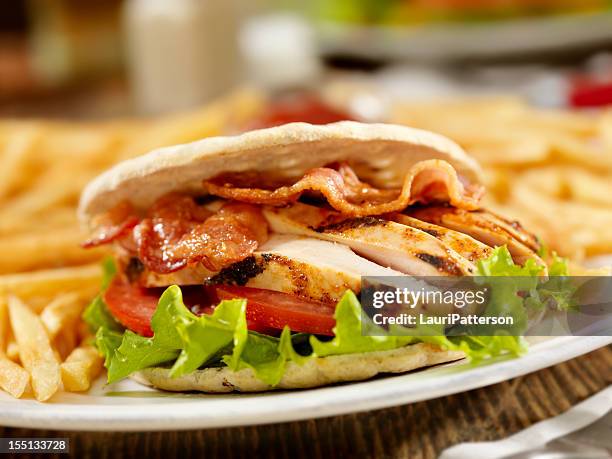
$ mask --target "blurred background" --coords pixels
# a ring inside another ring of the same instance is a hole
[[[606,52],[612,45],[612,2],[608,0],[284,0],[87,0],[15,0],[4,5],[0,23],[0,114],[11,116],[107,117],[140,114],[158,114],[196,106],[240,84],[251,83],[270,90],[319,88],[322,82],[341,75],[375,83],[392,97],[412,100],[460,94],[515,93],[542,107],[599,106],[612,102],[612,56]]]
[[[393,122],[433,130],[453,138],[482,163],[489,190],[485,205],[522,221],[552,248],[580,263],[608,264],[612,246],[612,102],[612,0],[227,0],[14,0],[3,5],[0,28],[0,274],[96,262],[102,253],[78,248],[82,236],[73,213],[83,184],[113,163],[165,145],[296,120],[323,123],[344,119]]]

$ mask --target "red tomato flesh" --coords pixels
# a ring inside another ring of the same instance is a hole
[[[151,329],[151,320],[157,306],[158,301],[161,294],[158,289],[147,289],[122,281],[116,276],[104,294],[104,300],[113,316],[123,325],[127,328],[143,336],[150,337],[154,335]]]
[[[333,328],[335,324],[333,305],[305,300],[293,295],[268,290],[243,287],[219,286],[208,288],[197,286],[182,287],[185,305],[198,315],[212,313],[216,304],[221,300],[238,298],[247,300],[247,329],[270,335],[276,335],[287,325],[292,331],[333,336]],[[134,332],[147,337],[153,336],[151,321],[163,290],[159,288],[151,289],[141,287],[124,281],[116,277],[104,294],[104,300],[113,316],[123,325]]]
[[[217,286],[216,292],[219,299],[226,299],[245,298],[247,302],[247,319],[273,329],[281,329],[287,326],[293,331],[332,336],[335,324],[334,313],[335,309],[333,305],[306,300],[294,295],[262,289],[230,286]]]

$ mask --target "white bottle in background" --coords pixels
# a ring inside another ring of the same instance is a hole
[[[299,15],[287,13],[270,13],[252,16],[246,21],[240,32],[240,49],[244,57],[246,70],[250,81],[268,90],[275,91],[291,88],[309,87],[316,88],[323,69],[319,58],[313,30],[306,20]]]
[[[238,18],[234,2],[226,0],[127,0],[123,13],[123,25],[127,46],[128,70],[132,92],[138,111],[145,114],[155,114],[190,108],[222,93],[239,83],[241,76],[240,58],[237,46]]]

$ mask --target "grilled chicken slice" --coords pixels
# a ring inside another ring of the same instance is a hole
[[[536,253],[540,246],[535,236],[529,233],[516,221],[509,221],[486,210],[472,211],[466,211],[450,207],[423,207],[409,210],[409,214],[418,219],[464,233],[483,243],[493,247],[506,245],[516,263],[523,264],[530,258],[536,260],[537,264],[546,265]]]
[[[474,265],[442,242],[424,231],[377,217],[366,217],[343,220],[337,212],[300,203],[296,203],[290,206],[282,208],[264,207],[264,215],[273,232],[284,234],[296,234],[345,244],[359,254],[383,266],[389,267],[403,273],[417,276],[472,275],[475,269]]]
[[[492,253],[492,248],[466,234],[420,220],[403,214],[394,213],[387,216],[390,220],[418,229],[427,233],[443,242],[449,247],[470,261],[475,262],[480,259],[489,257]]]
[[[273,235],[260,249],[251,256],[224,269],[212,276],[199,265],[190,267],[162,277],[153,273],[146,278],[147,286],[167,286],[180,281],[181,285],[208,284],[238,285],[259,288],[263,288],[297,295],[301,297],[318,301],[334,303],[338,301],[348,288],[359,294],[361,287],[361,276],[401,276],[402,273],[378,265],[357,255],[346,246],[322,240],[290,235]]]
[[[239,267],[228,267],[217,276],[211,279],[210,283],[237,284],[258,288],[264,288],[294,294],[302,297],[320,301],[336,303],[349,288],[358,294],[361,289],[361,276],[401,276],[402,273],[381,266],[357,255],[347,246],[318,239],[288,235],[274,235],[253,256],[256,265],[255,274],[244,283]]]

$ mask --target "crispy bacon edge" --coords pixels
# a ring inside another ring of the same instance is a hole
[[[417,203],[428,204],[433,202],[440,203],[449,203],[455,207],[467,210],[475,210],[479,208],[479,201],[484,191],[483,187],[479,185],[464,186],[454,168],[446,161],[434,159],[418,162],[411,168],[405,178],[401,189],[389,190],[380,190],[360,181],[347,165],[338,170],[326,167],[312,169],[293,185],[280,187],[274,190],[235,187],[230,183],[223,183],[223,177],[202,182],[207,193],[224,198],[254,204],[281,206],[297,201],[305,191],[319,191],[334,209],[348,216],[359,217],[401,211],[410,205]]]
[[[241,203],[228,203],[216,213],[212,215],[202,222],[190,222],[186,226],[183,222],[158,218],[144,218],[134,230],[139,258],[148,269],[156,273],[165,274],[177,271],[191,264],[200,263],[213,273],[250,255],[263,243],[267,240],[267,224],[259,208]]]
[[[80,245],[84,248],[91,248],[110,243],[125,236],[139,223],[140,219],[136,214],[134,207],[127,201],[121,201],[114,207],[107,212],[97,217],[94,223],[95,230],[91,237]]]
[[[126,201],[120,203],[97,219],[98,224],[93,236],[81,245],[86,248],[117,242],[123,251],[140,260],[148,270],[161,274],[172,273],[194,263],[201,263],[208,269],[215,272],[250,255],[263,243],[267,240],[267,224],[258,207],[239,202],[227,203],[216,213],[196,205],[193,197],[179,193],[171,193],[161,197],[153,204],[144,218],[138,217],[134,208]]]

